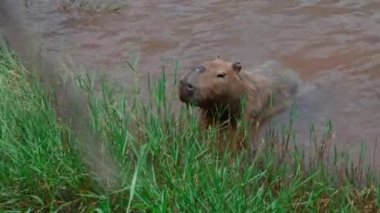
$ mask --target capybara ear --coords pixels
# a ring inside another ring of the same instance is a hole
[[[240,62],[236,62],[232,64],[232,67],[234,71],[239,72],[241,71],[242,67],[241,63]]]

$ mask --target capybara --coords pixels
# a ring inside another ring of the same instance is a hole
[[[201,117],[202,125],[206,128],[211,125],[218,125],[222,127],[236,128],[240,118],[244,118],[251,125],[261,121],[282,110],[287,108],[292,104],[298,89],[299,78],[296,72],[286,68],[281,64],[272,60],[266,62],[262,65],[249,71],[243,68],[241,63],[228,61],[218,57],[214,59],[206,61],[193,67],[180,81],[179,90],[179,97],[182,102],[190,105],[199,107],[201,110]]]

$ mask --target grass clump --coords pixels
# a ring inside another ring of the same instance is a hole
[[[235,156],[218,153],[212,148],[217,138],[215,128],[201,132],[195,111],[181,108],[176,115],[169,98],[177,93],[168,90],[169,80],[165,73],[150,85],[148,98],[142,95],[138,89],[128,90],[121,94],[115,92],[115,88],[104,84],[98,92],[94,88],[93,80],[87,76],[78,76],[77,83],[87,94],[92,117],[91,123],[94,131],[105,137],[111,153],[118,163],[121,182],[119,189],[107,190],[100,188],[87,174],[91,173],[75,149],[75,140],[66,140],[65,124],[59,123],[46,95],[41,86],[33,79],[5,46],[0,46],[0,94],[2,98],[0,105],[0,210],[29,210],[40,211],[56,210],[118,212],[124,211],[141,212],[247,212],[342,211],[346,212],[359,211],[376,211],[379,201],[379,183],[371,179],[360,189],[355,183],[355,178],[340,180],[335,173],[327,170],[323,163],[314,163],[306,169],[303,151],[290,151],[281,149],[280,155],[275,147],[290,147],[288,132],[281,133],[269,132],[265,138],[260,152],[252,157],[248,151]]]
[[[75,150],[61,140],[63,128],[56,120],[55,114],[51,107],[46,95],[39,84],[35,81],[30,81],[28,73],[2,41],[0,47],[0,92],[2,101],[0,103],[0,209],[28,208],[32,209],[59,208],[67,199],[73,201],[83,188],[89,183],[85,168]]]

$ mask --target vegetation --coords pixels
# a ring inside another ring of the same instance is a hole
[[[282,132],[268,131],[260,150],[252,158],[248,151],[234,157],[214,151],[213,144],[216,140],[216,130],[200,131],[195,111],[181,108],[176,115],[169,100],[171,96],[175,97],[176,93],[167,89],[169,85],[177,82],[170,82],[164,72],[158,80],[149,83],[150,93],[148,100],[143,100],[137,86],[120,94],[115,92],[115,87],[104,84],[98,92],[94,89],[92,79],[87,76],[78,76],[77,83],[88,94],[94,131],[105,138],[110,152],[118,163],[119,184],[117,188],[102,188],[92,177],[92,172],[82,159],[75,140],[67,129],[65,124],[60,123],[51,106],[47,95],[40,85],[9,50],[3,43],[0,47],[0,161],[0,210],[5,211],[9,210],[32,211],[44,211],[72,210],[106,212],[252,212],[337,211],[347,212],[358,211],[375,212],[380,202],[378,181],[367,173],[363,183],[363,166],[349,167],[341,172],[333,167],[341,161],[335,157],[332,165],[325,163],[323,156],[329,139],[329,132],[316,146],[317,158],[306,165],[304,153],[293,146],[291,126]]]
[[[64,11],[69,11],[74,10],[82,12],[84,12],[92,14],[105,13],[116,12],[121,10],[128,6],[126,5],[128,4],[122,2],[122,0],[119,2],[115,2],[115,0],[110,0],[106,1],[102,0],[101,1],[97,0],[87,1],[89,0],[61,0],[60,3],[61,9]]]

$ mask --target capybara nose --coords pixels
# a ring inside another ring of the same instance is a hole
[[[186,87],[189,92],[191,92],[195,89],[194,88],[191,84],[187,83]]]
[[[193,92],[194,88],[192,84],[185,82],[187,81],[181,80],[180,79],[180,84],[182,88],[183,88],[188,92]]]

